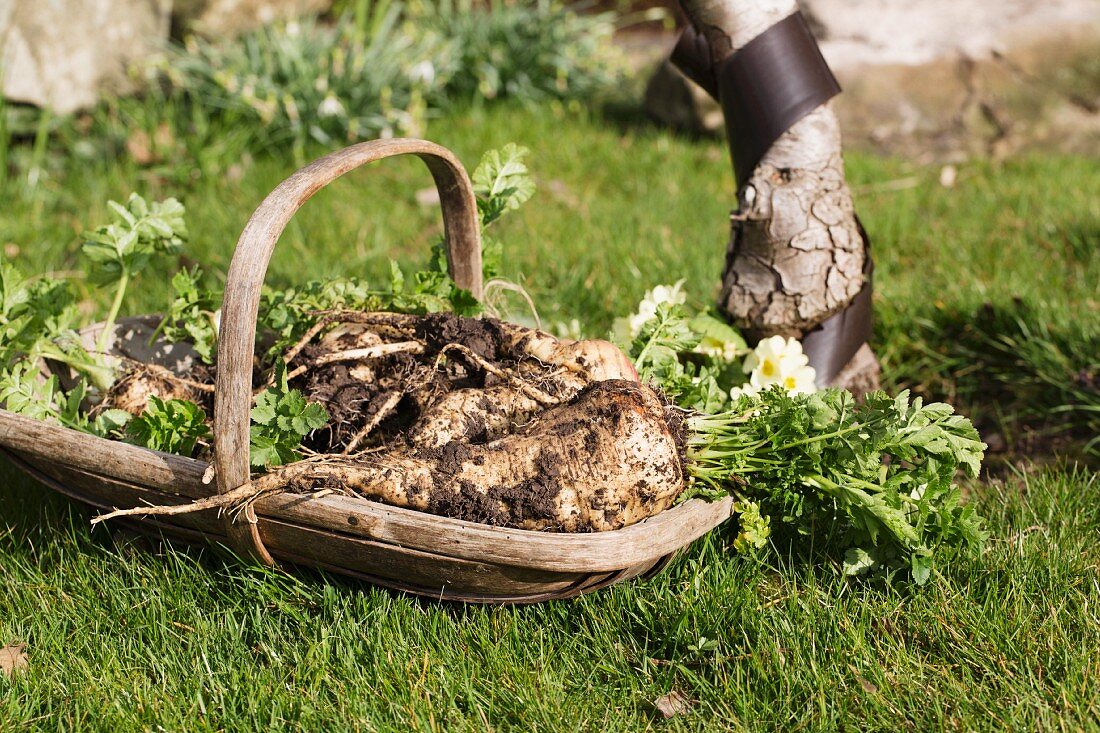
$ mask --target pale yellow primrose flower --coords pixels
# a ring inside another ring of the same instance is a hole
[[[809,394],[817,391],[816,380],[816,372],[814,368],[807,365],[800,367],[792,373],[785,375],[782,382],[783,385],[790,395],[805,394]]]
[[[754,397],[758,394],[759,389],[750,383],[747,383],[743,385],[731,388],[730,393],[731,399],[735,401],[743,396]]]
[[[711,337],[704,337],[695,350],[695,352],[723,362],[732,363],[742,351],[738,344],[734,342],[727,342]]]
[[[754,396],[762,390],[777,384],[782,386],[791,395],[810,393],[816,391],[815,379],[816,371],[808,365],[808,358],[804,353],[800,342],[795,339],[773,336],[761,341],[746,358],[743,364],[743,369],[750,377],[747,384],[731,389],[731,398],[736,399],[743,395]]]

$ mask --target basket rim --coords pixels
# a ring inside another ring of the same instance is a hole
[[[255,504],[262,534],[264,519],[286,522],[456,558],[559,572],[610,572],[679,551],[733,514],[732,496],[713,501],[694,498],[672,507],[642,521],[620,529],[589,533],[548,532],[495,526],[433,514],[350,495],[315,496],[288,493],[261,498]],[[15,453],[58,462],[73,469],[146,487],[156,492],[194,499],[216,494],[216,484],[203,482],[209,463],[95,436],[0,409],[0,447]]]

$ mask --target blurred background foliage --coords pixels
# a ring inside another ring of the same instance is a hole
[[[246,152],[290,148],[300,162],[308,143],[335,146],[378,137],[423,135],[428,120],[458,106],[513,100],[526,104],[582,102],[614,86],[624,75],[623,55],[611,41],[620,17],[613,11],[579,12],[556,0],[475,2],[471,0],[345,0],[323,17],[306,17],[261,26],[236,37],[206,38],[192,34],[130,70],[138,84],[136,94],[105,98],[92,110],[63,118],[27,105],[0,102],[0,175],[9,175],[13,165],[38,178],[46,169],[47,138],[54,135],[63,150],[87,158],[127,153],[140,163],[193,160],[203,167],[241,158]],[[12,147],[20,139],[31,145]]]

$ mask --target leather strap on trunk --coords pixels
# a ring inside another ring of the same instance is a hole
[[[802,15],[795,13],[769,28],[725,60],[717,70],[718,98],[723,108],[738,186],[745,184],[764,155],[774,142],[799,120],[840,92],[840,87],[824,59]]]
[[[828,387],[863,345],[869,341],[873,334],[872,302],[873,294],[873,261],[868,253],[864,270],[864,284],[852,301],[842,310],[826,319],[805,333],[801,340],[804,352],[807,356],[809,365],[815,369],[815,381],[819,387]],[[864,242],[868,243],[867,235],[857,216],[857,223]]]
[[[672,51],[670,59],[675,66],[690,79],[701,87],[713,98],[717,101],[719,95],[717,77],[712,63],[710,51],[706,38],[696,32],[693,27],[689,25],[683,30],[679,39]]]

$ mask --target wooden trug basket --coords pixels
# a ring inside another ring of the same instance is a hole
[[[612,531],[582,534],[542,532],[496,527],[433,515],[352,496],[282,494],[261,499],[240,514],[206,511],[168,517],[123,520],[141,532],[166,535],[192,543],[222,543],[241,555],[268,564],[280,561],[360,578],[379,585],[437,599],[485,603],[526,603],[577,596],[627,579],[658,573],[678,551],[731,516],[732,500],[690,500],[635,525]],[[249,434],[253,357],[260,290],[275,243],[294,213],[319,189],[357,166],[395,155],[415,154],[427,164],[440,195],[451,275],[459,285],[482,297],[479,219],[470,180],[456,157],[443,147],[422,140],[396,139],[361,143],[321,158],[290,176],[267,197],[251,217],[238,242],[227,277],[219,336],[214,421],[216,483],[203,483],[207,463],[97,437],[0,410],[0,449],[19,467],[43,483],[72,498],[101,509],[182,503],[235,489],[249,480]]]

